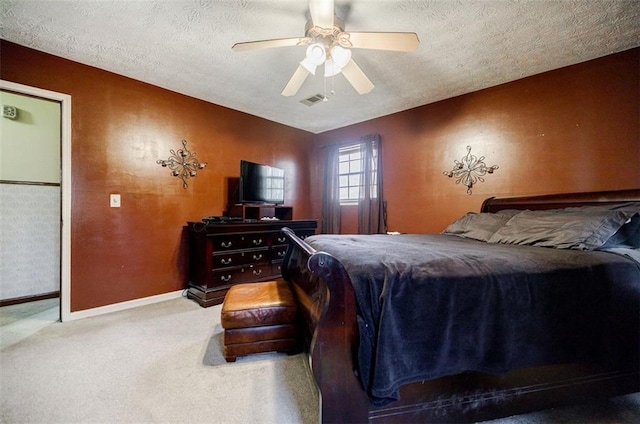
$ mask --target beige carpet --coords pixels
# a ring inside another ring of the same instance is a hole
[[[0,355],[0,423],[143,423],[317,423],[317,398],[302,355],[289,356],[276,353],[240,357],[236,363],[226,363],[222,357],[221,346],[220,307],[202,308],[188,299],[178,299],[153,305],[67,323],[52,323],[29,336],[11,344],[5,342],[5,329],[0,334],[4,345]]]
[[[316,423],[318,419],[317,396],[303,355],[290,356],[274,353],[240,357],[236,363],[225,363],[221,349],[220,306],[204,308],[187,299],[177,299],[153,305],[67,323],[54,322],[58,306],[49,302],[49,309],[41,304],[0,307],[0,423],[309,423]],[[491,424],[541,424],[545,423],[628,424],[640,422],[640,393],[596,403],[523,415],[492,421]]]

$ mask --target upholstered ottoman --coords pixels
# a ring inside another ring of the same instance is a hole
[[[297,308],[296,302],[287,282],[283,280],[255,283],[244,283],[232,286],[227,293],[223,303],[221,315],[221,323],[224,330],[224,355],[227,362],[234,362],[238,356],[271,351],[278,351],[290,353],[296,353],[299,345],[298,339]]]

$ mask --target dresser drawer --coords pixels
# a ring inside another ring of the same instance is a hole
[[[272,274],[275,275],[281,275],[282,269],[282,261],[278,261],[273,263],[272,264]]]
[[[268,234],[262,233],[257,234],[251,234],[245,235],[243,241],[245,244],[245,248],[251,248],[268,247]]]
[[[267,247],[244,251],[234,251],[214,253],[212,265],[214,269],[233,267],[263,262],[267,262],[269,259],[269,251]]]
[[[234,234],[216,235],[212,237],[212,241],[214,252],[254,248],[267,247],[268,245],[268,235],[264,233],[258,233],[254,234],[250,233],[248,234]]]
[[[271,264],[267,263],[257,265],[248,267],[244,269],[244,275],[245,281],[249,281],[262,279],[267,278],[272,275],[272,268]]]
[[[271,241],[271,246],[287,245],[287,240],[285,236],[281,232],[277,232],[270,235]]]
[[[287,240],[282,232],[276,232],[270,235],[270,245],[272,246],[287,245]],[[296,233],[297,236],[303,239],[312,235],[315,235],[315,230],[311,229],[307,230],[303,229],[304,230],[297,230]]]
[[[274,246],[271,250],[271,260],[274,261],[282,261],[286,253],[288,246],[289,245],[280,245],[278,246]]]
[[[244,279],[244,268],[231,268],[233,269],[217,270],[212,272],[211,285],[214,286],[220,286],[227,285],[243,281]]]
[[[250,264],[243,267],[236,268],[218,269],[212,271],[212,285],[216,286],[233,284],[242,282],[253,281],[267,278],[273,275],[273,268],[271,264],[266,262],[253,265]]]

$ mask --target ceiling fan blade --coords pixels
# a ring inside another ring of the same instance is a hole
[[[308,44],[311,42],[311,38],[301,37],[291,38],[275,39],[237,43],[232,46],[232,49],[236,51],[247,51],[251,50],[271,48],[284,47]]]
[[[309,6],[310,14],[312,19],[313,25],[323,28],[333,28],[334,22],[334,4],[333,0],[309,0]]]
[[[302,65],[299,65],[287,84],[283,90],[281,94],[288,97],[296,94],[303,83],[307,77],[309,73]]]
[[[373,83],[372,83],[357,64],[352,59],[348,62],[346,66],[342,68],[342,72],[345,77],[359,94],[365,94],[370,92],[374,87]]]
[[[347,32],[342,34],[338,37],[340,44],[344,47],[367,49],[387,50],[407,52],[414,51],[418,48],[420,42],[416,33],[408,32]],[[342,43],[351,44],[346,46]]]

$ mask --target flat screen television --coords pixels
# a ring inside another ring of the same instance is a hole
[[[284,204],[284,170],[279,168],[247,161],[241,159],[240,168],[239,201],[246,204]]]

